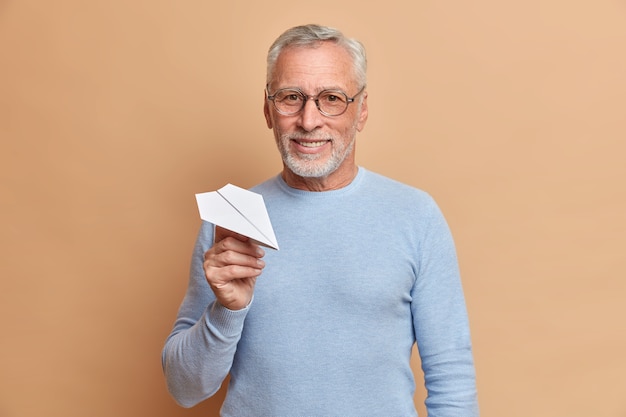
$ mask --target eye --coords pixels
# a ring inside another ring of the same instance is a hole
[[[286,104],[293,104],[301,102],[303,99],[301,95],[296,91],[285,91],[278,93],[276,97],[277,100]]]
[[[321,95],[320,99],[324,101],[324,102],[336,104],[341,103],[345,103],[346,99],[342,94],[335,92],[326,92]]]

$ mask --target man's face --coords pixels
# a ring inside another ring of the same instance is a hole
[[[345,113],[332,117],[321,114],[313,100],[307,100],[304,108],[298,114],[287,116],[278,113],[271,102],[265,100],[264,111],[268,127],[273,129],[277,145],[282,156],[285,167],[285,175],[294,181],[319,179],[324,185],[318,188],[337,188],[350,182],[356,173],[356,165],[354,155],[354,145],[357,132],[362,130],[367,119],[367,92],[362,92],[363,97],[359,96],[348,107]],[[355,79],[351,57],[344,49],[332,43],[326,42],[315,48],[299,47],[286,48],[280,55],[276,63],[269,87],[270,95],[281,88],[296,88],[313,97],[323,90],[340,90],[346,93],[348,97],[353,97],[362,86],[358,85]]]

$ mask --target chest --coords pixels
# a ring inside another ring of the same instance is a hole
[[[329,310],[346,308],[346,303],[359,310],[394,312],[393,309],[403,309],[394,313],[404,315],[411,298],[410,294],[414,283],[419,261],[419,244],[413,241],[404,224],[395,225],[362,216],[342,216],[341,221],[324,221],[324,216],[319,216],[314,219],[301,218],[281,223],[276,229],[281,249],[277,251],[268,250],[265,259],[267,266],[258,281],[255,296],[259,301],[266,300],[272,305],[294,308],[310,305]]]

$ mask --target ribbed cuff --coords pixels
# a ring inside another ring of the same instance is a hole
[[[225,307],[216,300],[209,308],[207,316],[208,321],[207,325],[213,328],[226,337],[232,337],[237,336],[242,332],[244,320],[248,313],[252,300],[245,308],[238,310],[231,310]]]

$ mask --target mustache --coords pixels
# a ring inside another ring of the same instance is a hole
[[[320,141],[334,141],[333,137],[326,134],[321,133],[317,132],[311,132],[309,133],[287,133],[280,136],[284,140],[299,140]]]

